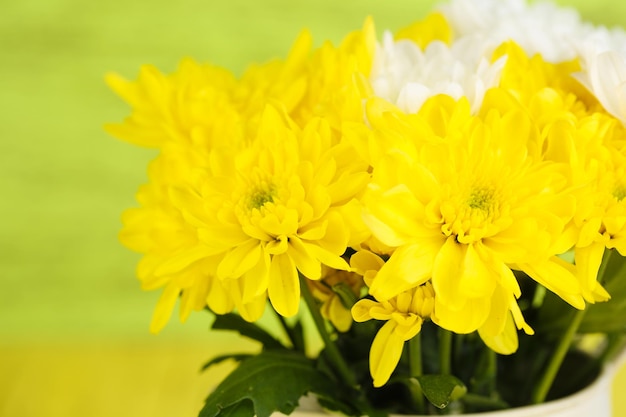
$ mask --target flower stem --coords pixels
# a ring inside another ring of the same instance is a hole
[[[423,372],[422,361],[421,334],[419,332],[416,336],[409,340],[409,361],[410,377],[416,377],[421,376]],[[425,410],[424,405],[424,396],[420,386],[418,383],[410,385],[411,396],[415,404],[417,413],[419,414],[423,414]]]
[[[532,403],[536,404],[544,402],[560,367],[568,351],[575,334],[581,323],[585,315],[587,310],[577,310],[576,313],[558,344],[556,349],[546,369],[534,391],[532,397]]]
[[[532,395],[532,402],[536,404],[544,402],[560,367],[568,351],[572,341],[586,314],[587,308],[576,311],[573,318],[560,341],[544,373]],[[597,281],[601,283],[603,282],[613,250],[605,250],[603,258],[597,274]]]
[[[452,333],[449,331],[444,329],[440,329],[439,335],[440,371],[441,374],[447,375],[451,374],[451,365],[452,343]]]
[[[322,316],[315,300],[306,282],[306,278],[300,275],[300,284],[302,295],[317,329],[325,345],[325,350],[329,360],[339,375],[340,378],[350,386],[356,387],[357,383],[354,375],[349,368],[336,345],[331,339],[330,335],[327,330],[326,324]]]

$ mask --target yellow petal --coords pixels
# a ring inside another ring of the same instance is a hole
[[[262,251],[261,246],[256,239],[250,239],[245,243],[233,249],[226,254],[218,266],[217,271],[217,276],[220,278],[238,278],[251,269],[258,263]]]
[[[237,307],[239,313],[243,319],[249,322],[255,322],[259,320],[262,316],[264,311],[267,304],[267,298],[265,293],[255,298],[251,301],[247,303],[239,304]]]
[[[394,331],[397,326],[396,321],[387,321],[376,335],[371,345],[369,361],[370,367],[370,372],[374,381],[373,383],[374,387],[381,387],[387,382],[395,369],[400,359],[405,341]]]
[[[422,284],[430,278],[433,267],[433,262],[439,245],[430,243],[430,245],[424,244],[416,244],[403,246],[397,249],[379,271],[372,283],[370,288],[370,292],[378,301],[386,301],[404,291]]]
[[[467,334],[475,331],[484,324],[489,314],[490,308],[490,301],[488,298],[474,299],[469,299],[461,306],[455,306],[455,309],[451,309],[445,304],[441,303],[437,294],[435,297],[435,305],[433,315],[431,316],[434,322],[441,327],[454,332],[462,334]]]
[[[462,308],[468,298],[460,290],[460,279],[463,274],[465,255],[467,251],[467,245],[459,244],[456,240],[454,236],[450,236],[437,254],[433,264],[432,277],[432,282],[436,297],[441,304],[445,304],[450,309],[458,309]]]
[[[207,251],[206,247],[199,245],[190,249],[182,251],[170,257],[157,268],[154,272],[155,276],[167,276],[178,272],[186,268],[195,262],[208,257],[211,255],[210,251]]]
[[[553,257],[547,261],[528,264],[522,264],[518,265],[520,269],[527,273],[533,279],[560,297],[574,307],[580,310],[585,309],[585,302],[582,296],[582,291],[577,278],[574,273],[574,266],[557,257]]]
[[[217,314],[226,314],[232,311],[235,305],[229,291],[227,290],[226,286],[228,283],[233,284],[230,280],[225,282],[216,278],[211,280],[208,292],[206,296],[206,303],[211,310]]]
[[[501,332],[495,335],[493,335],[489,332],[481,328],[478,329],[478,333],[485,344],[491,349],[499,354],[508,355],[515,353],[518,347],[518,338],[516,326],[511,315],[508,312],[504,321],[505,323]]]
[[[307,249],[307,248],[298,237],[293,237],[289,239],[289,243],[287,251],[287,255],[293,260],[298,270],[306,277],[313,280],[317,280],[321,278],[321,273],[322,273],[320,261],[315,258]]]
[[[269,280],[268,290],[268,294],[273,307],[280,314],[285,317],[291,317],[297,313],[300,301],[300,291],[297,268],[289,256],[285,255],[277,255],[272,257]]]
[[[370,313],[370,310],[378,305],[376,301],[369,299],[361,299],[352,307],[351,312],[353,319],[358,322],[364,322],[369,320],[373,318]]]
[[[495,289],[497,276],[487,263],[491,260],[486,259],[489,252],[483,251],[479,245],[469,244],[464,258],[462,274],[460,278],[460,282],[459,290],[464,296],[474,298],[483,297],[491,295]]]
[[[417,238],[434,236],[433,230],[424,227],[420,214],[424,214],[424,207],[405,185],[399,185],[383,193],[371,191],[365,195],[364,202],[366,209],[364,219],[376,237],[384,243],[390,246],[399,246],[410,242]]]
[[[168,322],[181,290],[179,287],[173,284],[169,284],[164,290],[156,305],[150,325],[150,332],[155,334],[161,331],[167,322]]]
[[[308,243],[306,242],[302,242],[303,245],[312,256],[316,259],[323,264],[335,269],[348,271],[350,268],[349,264],[341,257],[331,252],[324,248],[317,245]]]
[[[594,301],[592,293],[597,284],[597,276],[604,252],[606,246],[601,242],[597,242],[585,247],[576,247],[574,252],[577,270],[581,280],[581,283],[585,298],[590,302]]]
[[[326,314],[328,318],[338,331],[345,332],[349,330],[351,326],[352,322],[352,317],[350,313],[350,310],[346,309],[341,300],[339,296],[335,296],[330,299],[330,302],[326,303],[328,305]]]
[[[258,262],[240,278],[242,291],[242,302],[245,303],[251,302],[255,298],[266,292],[268,286],[270,269],[270,256],[267,252],[263,251],[259,257]]]

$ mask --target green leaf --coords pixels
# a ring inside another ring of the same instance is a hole
[[[233,330],[238,332],[243,336],[253,339],[263,344],[264,348],[269,349],[277,349],[284,348],[283,344],[272,336],[272,335],[257,325],[246,321],[237,314],[229,313],[224,315],[216,315],[216,318],[212,326],[212,329],[219,330]]]
[[[228,375],[208,397],[203,408],[200,412],[199,417],[254,417],[269,417],[273,412],[278,411],[284,414],[290,414],[296,407],[300,398],[308,392],[312,392],[326,398],[330,398],[339,390],[325,374],[317,370],[313,361],[301,354],[286,350],[276,351],[266,350],[257,355],[243,361],[232,373]],[[241,402],[252,402],[252,407],[244,406]],[[237,405],[236,409],[229,408]]]
[[[467,391],[465,385],[457,378],[451,375],[424,375],[416,377],[426,398],[436,407],[442,409],[446,407],[451,401],[461,398]]]
[[[228,354],[224,355],[217,356],[207,362],[201,367],[201,371],[205,371],[207,369],[212,366],[220,363],[227,360],[231,359],[239,362],[252,356],[251,354]]]
[[[231,406],[227,407],[220,412],[220,417],[246,417],[254,415],[254,410],[252,401],[247,400],[243,400]]]

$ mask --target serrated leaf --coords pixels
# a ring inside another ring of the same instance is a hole
[[[312,392],[323,397],[332,397],[338,390],[324,373],[317,370],[313,361],[301,354],[286,350],[276,351],[266,350],[257,355],[243,361],[232,373],[227,376],[209,396],[198,417],[225,417],[224,413],[228,408],[244,402],[251,401],[253,405],[251,409],[245,407],[238,409],[236,417],[269,417],[273,412],[278,411],[284,414],[290,414],[296,407],[300,398],[308,392]]]
[[[220,363],[226,360],[232,359],[239,362],[252,356],[251,354],[228,354],[224,355],[219,355],[208,361],[201,367],[201,371],[205,371],[207,369],[212,366]]]
[[[442,409],[446,407],[451,401],[461,398],[467,391],[465,385],[457,378],[451,375],[424,375],[416,377],[425,396],[435,407]]]
[[[239,332],[241,335],[257,341],[263,344],[264,348],[269,349],[277,349],[284,348],[283,344],[272,336],[272,335],[257,325],[246,321],[238,315],[231,313],[223,315],[216,315],[216,318],[212,326],[212,329],[219,330],[233,330]]]

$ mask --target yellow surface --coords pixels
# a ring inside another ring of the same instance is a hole
[[[618,372],[615,378],[613,386],[614,410],[613,415],[616,417],[622,417],[626,416],[626,397],[623,392],[626,392],[626,364],[624,364]]]
[[[103,75],[113,69],[132,79],[141,64],[150,63],[169,72],[184,55],[221,65],[240,73],[245,64],[284,55],[301,27],[309,27],[318,45],[324,39],[338,40],[347,32],[360,27],[366,15],[373,15],[379,31],[409,24],[436,0],[228,0],[115,0],[97,1],[55,0],[7,0],[0,2],[0,284],[0,417],[195,416],[208,389],[219,379],[225,368],[200,376],[196,369],[216,352],[249,347],[234,338],[207,335],[208,317],[199,313],[184,326],[173,323],[159,337],[149,336],[147,329],[156,294],[141,293],[133,274],[137,257],[122,248],[116,241],[121,209],[133,205],[134,191],[145,179],[146,163],[154,154],[111,139],[101,129],[105,122],[119,120],[128,114],[126,107],[104,86]],[[578,5],[585,16],[597,22],[626,24],[626,3],[609,0],[585,1],[559,1]],[[626,416],[626,396],[616,395],[617,417]],[[626,391],[626,368],[619,375],[615,393]]]
[[[0,395],[0,416],[12,417],[50,416],[69,417],[87,416],[92,417],[173,417],[196,416],[208,392],[230,369],[229,365],[220,365],[202,374],[198,372],[199,366],[217,352],[206,344],[195,343],[183,345],[155,340],[149,343],[131,344],[94,344],[82,345],[26,346],[0,349],[1,362]],[[626,385],[626,366],[617,375],[613,392],[615,400],[613,416],[618,417],[626,416],[626,402],[623,392]],[[222,353],[228,346],[221,346]]]

